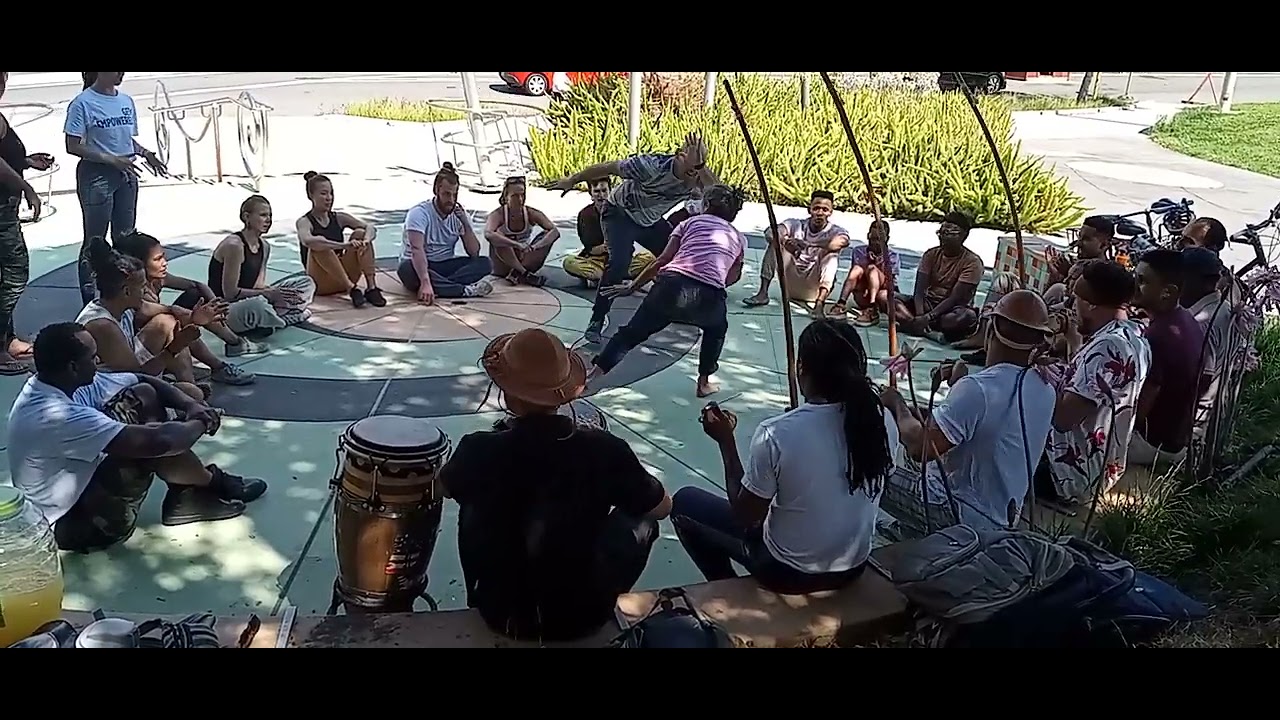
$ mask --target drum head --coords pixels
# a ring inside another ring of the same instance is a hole
[[[447,439],[443,431],[433,423],[424,419],[395,415],[379,415],[362,419],[350,426],[347,433],[356,444],[365,449],[393,456],[419,454],[432,451],[447,443]]]

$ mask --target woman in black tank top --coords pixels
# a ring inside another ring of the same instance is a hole
[[[266,198],[260,195],[252,195],[241,204],[240,213],[243,229],[225,238],[214,251],[209,263],[208,282],[216,294],[230,303],[227,322],[237,333],[264,334],[305,321],[311,316],[310,306],[317,286],[308,275],[296,275],[267,286],[265,272],[272,248],[262,238],[272,227],[272,209]]]
[[[54,157],[43,153],[28,155],[24,144],[5,116],[0,115],[0,375],[25,374],[31,361],[32,345],[16,337],[13,324],[13,313],[19,299],[26,287],[29,276],[29,258],[19,219],[19,205],[24,199],[31,209],[34,221],[40,218],[41,200],[36,192],[23,176],[25,169],[48,170],[52,165]],[[0,97],[3,97],[9,73],[0,73]]]
[[[323,296],[347,293],[355,307],[359,308],[367,303],[376,307],[386,307],[386,300],[377,284],[376,256],[373,247],[376,231],[374,227],[346,213],[333,211],[334,196],[331,180],[313,171],[305,174],[307,196],[312,202],[312,209],[299,219],[295,225],[301,246],[300,250],[306,272],[316,284],[316,294]],[[357,283],[363,276],[366,289],[361,290]],[[346,229],[352,230],[350,238],[343,238]]]

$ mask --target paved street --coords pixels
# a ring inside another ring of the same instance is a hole
[[[136,99],[140,110],[153,105],[158,76],[165,83],[172,103],[179,104],[237,95],[246,89],[259,100],[273,107],[277,116],[305,116],[332,112],[348,103],[379,97],[399,97],[411,99],[461,99],[463,95],[459,74],[452,72],[415,73],[301,73],[257,72],[250,73],[128,73],[122,88]],[[4,104],[39,103],[56,105],[68,103],[80,89],[79,73],[14,73],[4,97]],[[482,100],[511,102],[545,108],[548,98],[534,98],[508,91],[495,73],[480,73],[477,79]]]
[[[1205,73],[1133,73],[1128,94],[1137,100],[1173,103],[1180,103],[1190,97],[1204,78]],[[1233,99],[1235,103],[1280,101],[1280,73],[1261,72],[1257,73],[1240,73]],[[1019,92],[1065,96],[1076,94],[1083,74],[1073,73],[1071,82],[1047,81],[1009,82],[1009,89]],[[1124,95],[1129,73],[1104,73],[1099,88],[1101,94],[1116,97]],[[1215,96],[1207,83],[1195,98],[1197,102],[1212,102]],[[1213,86],[1217,93],[1221,92],[1224,73],[1213,73]]]

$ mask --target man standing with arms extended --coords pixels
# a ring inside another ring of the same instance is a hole
[[[636,243],[655,255],[663,252],[673,228],[665,215],[681,203],[693,198],[700,189],[719,183],[717,177],[706,167],[707,147],[698,134],[690,134],[675,154],[641,154],[622,160],[599,163],[554,183],[552,187],[566,193],[580,184],[598,178],[616,176],[624,179],[610,194],[601,216],[608,253],[606,270],[598,285],[601,289],[625,283]],[[601,344],[613,298],[598,291],[585,339],[590,343]]]

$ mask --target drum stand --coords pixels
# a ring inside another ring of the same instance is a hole
[[[413,602],[418,597],[408,598],[398,598],[394,601],[386,600],[371,600],[364,602],[354,601],[342,592],[339,579],[335,579],[331,603],[326,613],[329,616],[337,615],[339,608],[345,608],[347,614],[373,614],[403,612],[413,612]],[[419,597],[427,602],[431,612],[439,612],[439,604],[425,589]]]

